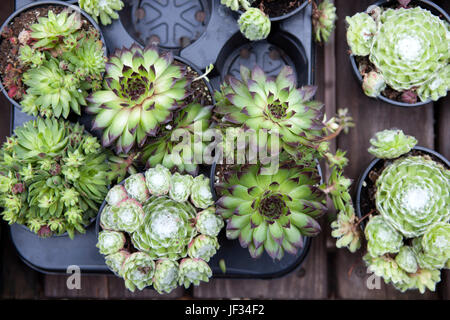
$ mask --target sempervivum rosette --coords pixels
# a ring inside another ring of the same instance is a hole
[[[347,34],[347,40],[354,56],[367,56],[374,68],[372,68],[389,87],[404,94],[400,97],[403,102],[412,103],[416,102],[418,96],[421,101],[434,100],[446,95],[450,85],[450,77],[449,66],[450,56],[449,43],[450,25],[445,21],[434,15],[429,11],[418,6],[409,8],[383,9],[376,7],[371,9],[371,15],[362,12],[346,19],[349,24]],[[377,92],[372,90],[364,90],[369,96],[377,96],[382,89]],[[364,77],[367,78],[369,74],[362,71]],[[381,83],[377,87],[382,88]]]
[[[317,189],[320,179],[316,169],[297,166],[281,166],[275,175],[264,175],[260,174],[261,167],[257,165],[249,165],[241,168],[237,171],[231,172],[217,188],[221,197],[217,202],[217,210],[227,221],[227,236],[230,240],[239,238],[242,247],[248,247],[252,257],[259,257],[265,251],[274,259],[281,259],[285,251],[295,255],[303,245],[303,236],[314,236],[320,232],[320,227],[316,219],[324,213],[326,209],[324,203],[325,195]]]
[[[75,231],[84,232],[85,227],[96,214],[100,203],[107,194],[108,170],[107,154],[102,149],[97,139],[89,134],[85,133],[82,126],[60,120],[38,118],[16,128],[14,136],[7,139],[0,152],[0,205],[5,209],[2,213],[3,219],[11,223],[17,223],[25,225],[32,231],[41,236],[47,236],[67,232],[72,239]]]
[[[402,130],[391,129],[393,130],[384,130],[376,133],[374,137],[370,139],[371,146],[368,150],[368,152],[381,159],[393,159],[398,157],[409,152],[417,143],[417,139],[411,136],[405,135]]]
[[[103,130],[102,142],[104,146],[109,146],[115,143],[117,153],[127,152],[136,144],[143,146],[149,136],[156,136],[162,124],[166,124],[173,119],[173,111],[181,107],[181,101],[186,95],[187,80],[184,78],[185,68],[179,65],[175,65],[172,53],[165,53],[160,55],[156,47],[147,47],[143,49],[135,44],[129,49],[118,50],[110,57],[106,67],[106,71],[103,89],[95,92],[87,99],[89,103],[87,111],[95,115],[94,129],[99,128]]]
[[[260,129],[275,135],[279,135],[280,147],[294,156],[301,158],[300,145],[316,147],[315,143],[321,139],[323,134],[323,103],[311,100],[316,91],[315,87],[307,86],[298,89],[293,70],[287,66],[283,68],[275,79],[270,77],[257,65],[252,71],[242,65],[240,71],[242,80],[231,77],[221,86],[221,90],[216,92],[215,97],[217,102],[214,112],[224,125],[243,128],[253,130],[258,133]]]
[[[428,158],[420,156],[409,156],[395,161],[385,169],[377,180],[376,205],[378,211],[386,221],[408,238],[416,237],[422,235],[428,227],[437,222],[448,221],[450,218],[450,209],[449,205],[450,197],[450,172],[441,165]]]
[[[213,206],[211,190],[209,189],[209,180],[202,175],[195,178],[177,173],[171,174],[169,170],[160,164],[154,168],[150,168],[143,174],[132,175],[120,185],[112,187],[106,197],[106,203],[100,215],[100,225],[103,230],[99,234],[97,246],[102,254],[106,254],[105,261],[108,267],[117,275],[124,278],[127,288],[133,291],[137,288],[141,290],[152,284],[159,293],[169,293],[179,284],[193,283],[198,285],[199,281],[206,281],[211,275],[211,270],[206,262],[214,255],[219,247],[217,236],[223,225],[222,218],[216,214]],[[193,264],[178,264],[179,260],[188,257],[192,258]],[[203,186],[208,186],[206,191]]]

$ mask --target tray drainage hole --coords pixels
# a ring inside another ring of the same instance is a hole
[[[210,15],[207,0],[142,0],[132,2],[132,21],[135,36],[143,43],[153,42],[158,36],[160,46],[167,49],[179,49],[187,46],[199,38],[205,32],[207,23]]]

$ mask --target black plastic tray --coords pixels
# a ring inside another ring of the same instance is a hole
[[[225,76],[229,74],[237,76],[240,63],[252,68],[257,63],[268,73],[274,75],[286,64],[294,68],[299,85],[313,84],[314,47],[312,41],[310,5],[286,20],[272,23],[272,34],[266,41],[250,42],[241,37],[236,20],[236,14],[220,4],[220,0],[194,0],[176,1],[178,7],[159,5],[158,12],[165,17],[161,20],[158,15],[146,17],[148,12],[136,14],[138,4],[145,9],[155,8],[150,4],[158,1],[154,0],[124,0],[126,6],[120,13],[120,19],[114,21],[111,25],[101,28],[109,51],[113,53],[116,48],[128,47],[135,42],[145,45],[146,41],[159,39],[161,48],[171,51],[203,70],[212,62],[216,67],[209,77],[213,88],[217,90]],[[87,228],[86,234],[77,234],[73,241],[65,236],[54,237],[43,239],[19,225],[12,225],[10,229],[12,240],[22,260],[32,268],[44,273],[65,273],[69,265],[78,265],[84,273],[110,273],[104,263],[104,259],[96,247],[97,238],[94,223]],[[219,237],[221,248],[209,263],[213,271],[214,277],[229,278],[272,278],[285,275],[299,267],[309,251],[311,239],[306,237],[304,248],[295,256],[287,254],[281,261],[274,261],[265,252],[260,259],[252,259],[247,249],[241,247],[238,240],[228,241],[222,233]],[[13,107],[11,123],[13,128],[32,118]],[[28,4],[33,0],[16,0],[16,9]],[[225,260],[227,271],[224,275],[218,266],[221,259]],[[201,169],[205,175],[209,175],[209,168],[205,167]],[[164,4],[171,0],[159,1]],[[202,17],[198,20],[199,10]]]

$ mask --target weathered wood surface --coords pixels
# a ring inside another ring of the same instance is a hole
[[[152,289],[137,293],[130,293],[124,287],[122,280],[109,276],[82,275],[82,290],[68,290],[66,284],[67,276],[42,275],[34,271],[21,262],[10,241],[6,224],[2,222],[1,248],[0,298],[24,299],[51,298],[139,299],[212,298],[324,299],[450,299],[450,274],[444,272],[436,293],[421,295],[417,292],[400,293],[391,287],[381,283],[381,289],[369,290],[366,284],[368,275],[361,259],[361,254],[350,254],[344,249],[336,250],[334,242],[329,236],[329,228],[325,216],[322,220],[323,232],[320,237],[314,239],[310,253],[302,267],[284,278],[269,280],[233,280],[215,279],[192,290],[186,291],[180,288],[170,295],[158,296]],[[396,107],[365,97],[352,73],[348,59],[345,31],[344,17],[365,9],[373,1],[365,0],[336,0],[339,19],[334,39],[325,47],[318,47],[316,66],[316,82],[319,86],[318,98],[326,103],[327,114],[333,114],[337,108],[349,108],[357,126],[347,135],[341,135],[334,146],[346,150],[351,162],[345,173],[356,180],[371,158],[367,151],[369,138],[377,131],[388,128],[401,128],[407,133],[417,137],[420,145],[434,148],[448,158],[450,157],[450,96],[435,104],[412,109]],[[4,97],[0,95],[0,141],[9,133],[9,119],[10,105]],[[0,13],[0,23],[11,13],[13,0],[2,1]],[[441,0],[436,2],[449,12],[450,1]]]

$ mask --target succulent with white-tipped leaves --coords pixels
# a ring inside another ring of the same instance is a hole
[[[210,277],[212,276],[212,272],[209,266],[204,260],[198,259],[185,258],[180,262],[179,277],[179,284],[187,288],[192,284],[196,286],[200,285],[200,281],[208,282]]]
[[[384,130],[376,133],[373,138],[370,139],[371,146],[368,150],[368,152],[381,159],[392,159],[397,158],[402,155],[408,153],[417,143],[417,139],[412,136],[405,135],[402,130],[394,129],[389,130]]]
[[[103,231],[99,233],[97,247],[99,248],[99,252],[104,255],[107,255],[112,254],[117,252],[123,248],[125,243],[125,237],[122,233],[114,231]]]
[[[146,253],[140,252],[135,252],[126,258],[123,264],[121,271],[125,280],[125,285],[130,291],[134,292],[136,288],[142,290],[153,283],[153,277],[155,270],[155,263]]]
[[[81,9],[82,9],[92,16],[97,23],[100,21],[102,25],[108,25],[112,23],[112,20],[119,18],[118,12],[123,8],[124,4],[121,0],[79,0],[79,5]]]
[[[157,260],[156,264],[155,271],[153,279],[153,285],[156,291],[161,294],[165,293],[169,293],[173,290],[178,286],[178,282],[179,264],[175,261],[169,260],[167,259]]]
[[[189,257],[203,260],[209,262],[210,258],[214,256],[219,248],[220,247],[216,237],[212,237],[203,234],[198,236],[192,240],[188,247],[188,253]]]

